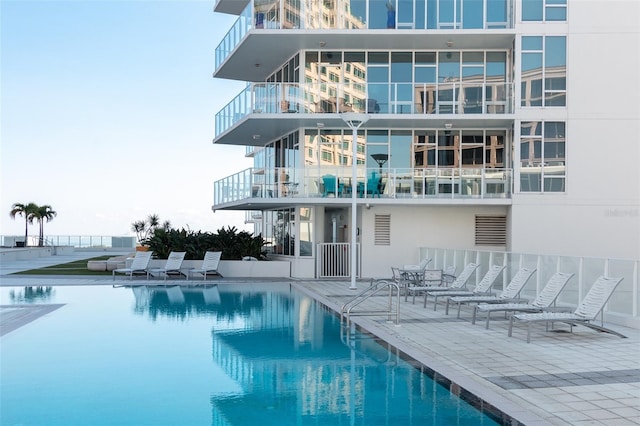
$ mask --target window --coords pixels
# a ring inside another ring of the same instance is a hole
[[[566,21],[567,10],[567,0],[522,0],[522,21]]]
[[[521,127],[520,158],[521,163],[520,172],[520,192],[564,192],[566,179],[565,136],[565,122],[522,122]]]
[[[522,36],[521,69],[521,106],[526,107],[553,106],[566,106],[566,36]]]

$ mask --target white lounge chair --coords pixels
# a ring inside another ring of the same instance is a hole
[[[522,290],[535,271],[535,268],[520,268],[500,294],[496,296],[485,295],[475,296],[459,296],[449,297],[446,302],[446,308],[445,312],[448,316],[449,308],[451,303],[457,304],[458,308],[457,313],[457,318],[460,318],[461,307],[463,304],[480,303],[494,303],[515,302],[519,301],[526,302],[526,300],[520,299],[519,296]]]
[[[131,280],[134,274],[142,274],[147,275],[147,269],[152,255],[151,251],[144,252],[142,251],[137,251],[134,257],[130,267],[126,268],[117,268],[112,271],[113,280],[115,280],[116,273],[128,275]]]
[[[427,265],[431,262],[431,258],[426,257],[418,264],[417,265],[413,264],[406,264],[404,265],[400,268],[402,272],[420,272],[426,269]]]
[[[454,280],[449,286],[425,286],[423,289],[417,288],[416,291],[422,291],[424,294],[424,299],[423,306],[426,307],[427,301],[427,297],[430,292],[436,292],[461,291],[465,288],[470,278],[479,266],[479,264],[473,263],[469,263],[463,270]],[[443,281],[446,283],[448,278],[444,277]],[[434,304],[434,310],[436,310],[436,306]]]
[[[512,336],[513,325],[515,321],[526,322],[528,326],[527,331],[527,343],[530,342],[531,323],[536,322],[545,322],[548,330],[548,323],[559,322],[563,322],[571,325],[571,332],[574,325],[582,325],[598,331],[610,333],[625,338],[627,337],[610,329],[604,327],[602,316],[601,319],[601,325],[592,324],[591,321],[595,320],[599,313],[603,311],[605,305],[623,278],[608,278],[601,275],[595,282],[582,301],[573,313],[559,312],[547,312],[515,314],[511,316],[509,327],[508,336]]]
[[[200,268],[197,268],[188,270],[188,279],[192,278],[193,274],[201,274],[205,281],[208,274],[218,274],[222,279],[223,275],[218,272],[219,263],[222,255],[222,251],[207,251],[204,257],[203,262]]]
[[[183,275],[181,270],[183,261],[186,254],[186,252],[175,252],[171,251],[169,255],[163,268],[158,268],[148,269],[147,273],[152,276],[156,274],[163,275],[164,280],[166,280],[169,274],[174,274]]]
[[[494,295],[490,291],[494,283],[505,267],[500,265],[492,265],[479,283],[475,287],[474,289],[466,291],[464,290],[457,290],[449,288],[432,290],[425,293],[425,306],[426,304],[426,295],[434,297],[434,311],[437,307],[437,298],[444,296],[448,297],[461,296]]]
[[[472,324],[475,324],[476,318],[478,312],[486,312],[486,321],[485,328],[488,329],[489,327],[490,316],[491,312],[540,312],[552,306],[560,293],[564,288],[568,282],[574,275],[574,273],[569,273],[557,272],[549,279],[547,283],[535,299],[530,303],[505,303],[485,304],[481,303],[474,306],[474,310],[472,318]]]

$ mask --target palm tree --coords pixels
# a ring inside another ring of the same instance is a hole
[[[168,231],[171,227],[170,221],[164,221],[161,225],[159,216],[156,214],[151,214],[144,220],[140,220],[132,223],[131,230],[136,233],[139,244],[142,244],[148,239],[152,236],[156,229],[162,229]]]
[[[44,222],[50,222],[57,214],[50,205],[44,205],[40,206],[37,206],[37,208],[33,215],[36,220],[38,221],[39,225],[39,246],[42,247],[44,242],[44,231],[43,233]]]
[[[28,234],[28,227],[29,223],[33,223],[34,214],[39,207],[34,203],[31,202],[26,204],[18,203],[14,203],[10,212],[10,217],[15,219],[16,215],[19,216],[23,216],[25,219],[25,234],[24,245],[27,246]]]

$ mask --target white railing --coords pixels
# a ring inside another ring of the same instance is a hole
[[[405,169],[395,168],[387,169],[359,167],[358,171],[357,184],[358,198],[416,198],[420,199],[445,198],[457,199],[462,198],[490,199],[511,197],[512,181],[512,169],[476,168],[427,168]],[[279,168],[268,171],[250,168],[214,182],[214,207],[222,204],[246,200],[283,198],[289,200],[296,198],[351,197],[352,184],[351,167],[311,166],[305,169]]]
[[[536,273],[521,295],[533,300],[554,272],[571,272],[575,274],[558,298],[558,304],[575,308],[584,297],[599,276],[622,277],[623,281],[617,288],[608,303],[604,313],[606,321],[640,329],[639,305],[640,301],[639,276],[640,260],[580,257],[542,254],[529,254],[493,251],[444,249],[436,248],[420,248],[420,258],[428,257],[434,259],[429,267],[440,268],[455,265],[459,273],[467,263],[474,262],[481,265],[475,275],[478,281],[492,264],[498,264],[506,266],[502,284],[506,284],[519,267],[536,268]],[[500,289],[500,280],[495,288]]]
[[[44,240],[44,246],[68,246],[78,248],[121,248],[126,249],[135,248],[136,244],[136,238],[131,236],[106,236],[84,235],[47,235]],[[1,236],[2,246],[9,247],[22,246],[24,241],[24,235],[20,236],[13,236],[3,235]],[[28,236],[26,247],[34,247],[39,245],[39,236]]]
[[[348,112],[365,112],[371,114],[417,115],[436,115],[440,114],[473,115],[483,114],[500,115],[513,113],[514,104],[513,84],[501,81],[451,81],[439,83],[368,83],[364,82],[347,84],[331,83],[251,83],[215,115],[215,135],[218,136],[251,114],[320,114]],[[400,95],[409,93],[406,97]]]
[[[352,9],[351,0],[340,0],[329,2],[318,1],[298,2],[275,0],[261,0],[257,6],[251,0],[214,51],[216,71],[232,53],[250,31],[266,29],[287,31],[293,29],[315,30],[334,29],[360,31],[366,29],[429,30],[446,30],[457,31],[461,30],[506,29],[513,28],[514,0],[472,0],[478,7],[479,13],[463,14],[461,9],[465,7],[461,2],[451,3],[451,14],[440,15],[437,9],[448,5],[438,5],[439,1],[427,2],[425,11],[429,19],[418,19],[418,14],[406,22],[406,14],[387,10],[378,2],[367,7],[363,4],[361,9]],[[408,7],[412,10],[415,5],[409,3]]]

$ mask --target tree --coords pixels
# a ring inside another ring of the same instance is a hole
[[[10,212],[10,217],[15,219],[16,215],[21,216],[25,218],[25,234],[24,245],[27,246],[28,234],[28,225],[33,222],[34,214],[39,207],[34,203],[31,202],[26,204],[18,203],[14,203]]]
[[[156,214],[151,214],[144,220],[140,220],[132,223],[131,230],[136,233],[137,239],[139,244],[142,244],[152,236],[156,229],[163,229],[167,232],[171,228],[170,221],[165,221],[161,226],[159,216]]]
[[[38,221],[39,225],[39,242],[38,244],[41,248],[44,244],[44,234],[43,229],[44,225],[44,221],[49,222],[56,216],[57,216],[57,212],[54,211],[50,205],[41,205],[43,206],[38,206],[32,216]]]

